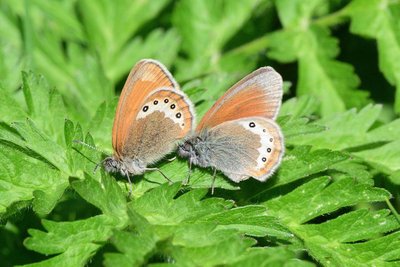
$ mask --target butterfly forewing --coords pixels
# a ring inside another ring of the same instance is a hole
[[[112,143],[116,156],[120,157],[122,148],[127,140],[128,132],[134,122],[135,119],[143,102],[155,90],[165,87],[171,88],[172,90],[179,89],[179,86],[167,69],[162,64],[155,60],[145,59],[136,64],[131,71],[124,85],[118,104],[113,127]]]
[[[203,129],[210,128],[227,121],[250,117],[262,117],[271,119],[275,119],[279,111],[282,98],[282,78],[272,67],[262,67],[245,77],[228,90],[212,107],[205,115],[197,127],[197,132],[199,132]]]

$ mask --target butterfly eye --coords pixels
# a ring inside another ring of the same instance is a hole
[[[187,151],[189,151],[192,145],[193,144],[187,143],[184,144],[184,149]]]

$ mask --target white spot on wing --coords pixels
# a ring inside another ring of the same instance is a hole
[[[241,120],[239,123],[241,126],[255,134],[257,134],[260,138],[261,145],[258,149],[259,154],[257,160],[257,164],[256,169],[260,169],[263,168],[268,161],[273,151],[273,142],[270,142],[270,138],[274,138],[273,137],[269,132],[267,128],[258,121],[249,119],[245,119],[247,120]],[[251,127],[248,125],[252,122],[255,123],[255,127]],[[264,156],[267,160],[265,162],[261,161]],[[267,152],[267,148],[271,148],[271,152]],[[265,132],[262,130],[266,130]]]
[[[167,97],[160,99],[153,99],[143,105],[142,106],[140,111],[138,114],[137,119],[145,118],[146,117],[156,111],[157,111],[161,112],[165,114],[164,116],[173,120],[173,122],[179,124],[179,125],[183,130],[184,126],[184,121],[185,119],[182,112],[176,102],[175,102],[171,99]],[[143,107],[146,107],[144,106],[148,106],[148,110],[145,112],[143,111]],[[176,115],[180,112],[181,116],[182,117],[178,118],[177,119]],[[158,104],[154,106],[154,100],[158,100]],[[164,99],[169,99],[168,103],[164,103]],[[175,105],[174,109],[171,108],[171,105]]]

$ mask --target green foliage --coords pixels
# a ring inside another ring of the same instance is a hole
[[[397,266],[400,261],[400,217],[395,210],[399,207],[400,163],[400,120],[396,117],[400,110],[400,83],[399,2],[383,0],[323,1],[319,0],[239,1],[219,0],[105,1],[47,0],[17,1],[5,0],[0,5],[0,256],[1,265],[64,266],[367,266]],[[189,185],[181,185],[188,173],[187,161],[177,159],[171,162],[166,159],[155,164],[173,183],[169,185],[160,173],[152,171],[133,179],[133,193],[128,197],[130,187],[124,176],[107,174],[101,169],[92,172],[105,156],[112,153],[111,130],[119,91],[130,68],[141,58],[156,58],[170,68],[182,87],[195,104],[199,118],[236,81],[259,66],[271,65],[281,73],[285,81],[285,98],[278,120],[285,137],[286,151],[279,170],[265,184],[249,179],[236,185],[218,172],[215,195],[210,194],[212,170],[194,168]],[[73,140],[80,140],[100,150],[91,149]]]

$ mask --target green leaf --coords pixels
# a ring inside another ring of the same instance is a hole
[[[144,58],[153,58],[162,62],[165,66],[169,67],[172,63],[177,55],[180,42],[180,37],[175,30],[163,31],[161,29],[157,29],[149,33],[146,39],[138,37],[127,43],[121,51],[119,56],[110,58],[107,66],[107,76],[111,78],[112,81],[116,81],[124,76],[134,65],[134,63]],[[125,59],[129,58],[129,60]]]
[[[289,249],[284,247],[266,247],[262,248],[253,248],[251,249],[237,261],[230,265],[229,266],[243,267],[248,266],[248,267],[257,266],[283,266],[287,267],[292,266],[298,266],[303,267],[307,266],[310,267],[315,265],[310,262],[305,261],[297,259],[295,251]]]
[[[319,104],[317,99],[308,95],[304,95],[297,98],[292,98],[286,101],[282,104],[281,109],[279,115],[282,116],[291,116],[294,118],[309,116],[313,115],[317,110]]]
[[[2,96],[1,95],[0,102],[0,114],[2,121],[6,122],[10,122],[16,120],[20,120],[24,118],[27,115],[26,112],[15,99],[5,88],[0,85],[0,92]]]
[[[241,254],[245,252],[248,247],[255,242],[249,238],[236,236],[227,235],[221,238],[216,242],[211,243],[207,246],[191,247],[178,247],[173,251],[172,255],[176,260],[179,265],[181,263],[187,266],[196,266],[205,264],[207,266],[224,265],[233,262],[236,257]]]
[[[155,17],[168,3],[168,0],[154,1],[147,0],[138,2],[134,2],[125,0],[118,0],[117,2],[99,1],[94,1],[79,1],[78,5],[83,18],[83,25],[84,29],[87,34],[89,44],[94,51],[98,51],[103,65],[105,68],[107,76],[113,80],[120,77],[121,72],[117,70],[116,63],[124,61],[123,70],[124,72],[130,69],[135,61],[130,61],[126,63],[126,57],[131,59],[133,52],[136,58],[141,58],[144,56],[154,56],[155,53],[142,55],[140,51],[135,51],[135,48],[141,47],[139,42],[130,43],[129,40],[139,29],[144,24]],[[168,34],[164,40],[162,35],[155,33],[150,37],[150,43],[145,47],[152,47],[154,51],[158,54],[158,49],[163,49],[164,53],[166,48],[176,50],[176,39],[168,36]],[[154,39],[154,34],[159,38]],[[153,43],[158,41],[162,41],[159,43]],[[150,46],[156,44],[156,47]]]
[[[176,263],[182,265],[199,265],[210,266],[232,262],[246,252],[247,248],[255,243],[254,239],[242,237],[244,233],[252,236],[273,236],[290,240],[291,236],[274,218],[266,216],[267,210],[261,206],[250,206],[231,209],[233,203],[219,198],[212,198],[204,199],[206,191],[199,189],[179,194],[180,185],[176,183],[170,186],[165,184],[146,193],[129,204],[129,215],[134,231],[117,232],[112,240],[116,247],[122,254],[114,253],[106,255],[106,262],[108,266],[115,264],[121,265],[136,264],[143,264],[153,255],[160,253],[175,259]],[[141,248],[142,239],[144,248]]]
[[[235,229],[248,235],[253,236],[258,236],[260,237],[268,235],[274,236],[283,239],[289,239],[293,237],[275,218],[266,216],[268,213],[265,207],[256,205],[248,205],[244,207],[239,207],[206,216],[196,222],[213,223],[218,223],[220,229]]]
[[[400,26],[396,18],[400,15],[400,4],[396,2],[377,0],[368,1],[368,5],[365,0],[352,1],[348,8],[347,12],[351,17],[351,24],[350,31],[353,33],[376,39],[378,47],[379,59],[379,67],[389,82],[396,87],[395,105],[395,109],[398,114],[400,111],[400,73],[396,70],[400,69]]]
[[[277,179],[275,186],[289,183],[302,178],[307,177],[313,174],[328,170],[331,166],[339,162],[345,161],[348,157],[347,155],[337,151],[332,151],[324,149],[312,151],[310,146],[300,146],[291,151],[288,151],[286,155],[283,160],[282,164],[279,170]]]
[[[68,173],[68,168],[65,164],[65,158],[63,157],[62,150],[56,143],[52,142],[41,132],[35,126],[30,120],[25,123],[18,123],[14,124],[15,128],[21,136],[16,135],[10,128],[4,128],[0,129],[0,144],[1,148],[0,158],[3,163],[0,172],[0,191],[3,195],[0,207],[0,213],[4,213],[11,204],[21,201],[32,200],[34,196],[38,198],[33,202],[35,211],[41,214],[47,214],[53,208],[65,189],[68,185],[66,173]],[[7,213],[14,213],[11,209]]]
[[[373,165],[382,171],[389,173],[400,169],[398,158],[400,129],[399,125],[400,120],[395,120],[389,123],[375,127],[376,122],[382,109],[380,105],[368,105],[357,113],[356,110],[350,110],[344,113],[329,117],[324,118],[314,123],[326,126],[326,131],[311,133],[304,136],[294,136],[290,138],[289,143],[299,145],[312,145],[316,148],[324,148],[342,150],[346,149],[354,155]]]
[[[252,10],[257,6],[257,1],[253,0],[235,1],[204,1],[198,0],[194,1],[186,0],[181,0],[175,9],[173,21],[183,39],[182,50],[188,55],[189,59],[184,61],[180,60],[178,65],[179,71],[178,79],[187,79],[196,77],[218,67],[218,61],[221,56],[224,44],[234,35],[251,15]]]
[[[52,23],[53,31],[62,36],[69,39],[78,41],[82,41],[85,37],[83,31],[82,26],[77,19],[74,13],[74,7],[75,1],[57,2],[51,2],[43,0],[33,0],[34,4],[35,5],[31,5],[43,12],[47,19],[49,19]]]
[[[0,143],[0,159],[1,163],[0,172],[0,191],[2,196],[0,199],[0,215],[6,212],[10,214],[17,212],[11,204],[25,201],[32,200],[35,195],[41,199],[34,202],[34,210],[41,214],[48,213],[48,207],[55,205],[60,196],[59,189],[67,187],[67,181],[65,176],[55,169],[50,167],[47,163],[33,157],[28,156],[23,150],[21,151],[11,143],[2,140]],[[46,192],[47,197],[38,192]],[[25,203],[25,206],[29,203]]]
[[[279,117],[278,122],[284,134],[285,142],[287,144],[292,144],[292,139],[294,139],[294,142],[305,135],[318,133],[323,132],[326,128],[323,126],[316,123],[309,123],[310,119],[304,117],[300,118],[296,118],[288,116],[283,117]]]
[[[399,231],[385,236],[380,236],[382,233],[399,228],[399,224],[392,216],[388,216],[388,211],[383,210],[376,212],[361,210],[347,214],[343,215],[335,219],[319,225],[309,225],[300,230],[304,235],[305,245],[309,250],[311,255],[320,260],[321,264],[328,266],[335,266],[339,265],[348,266],[359,266],[364,265],[369,266],[373,265],[380,266],[399,260]],[[364,241],[364,242],[349,243],[353,241]]]
[[[347,111],[343,113],[330,116],[316,121],[317,124],[325,126],[327,130],[321,132],[308,134],[307,136],[300,136],[291,138],[291,142],[298,145],[312,145],[318,148],[325,148],[339,150],[347,148],[355,147],[367,144],[371,142],[377,142],[381,141],[369,136],[369,132],[368,132],[377,119],[381,111],[381,106],[377,105],[369,105],[358,112],[354,109]]]
[[[4,10],[8,10],[4,4],[0,9],[0,25],[3,25],[0,28],[0,72],[1,74],[0,87],[2,91],[4,90],[9,93],[16,89],[19,84],[20,86],[19,76],[20,74],[18,70],[20,70],[24,64],[26,59],[23,56],[22,50],[24,45],[21,34],[18,29],[18,21],[17,17],[9,14]],[[11,105],[8,107],[12,107]]]
[[[180,189],[180,183],[175,183],[165,190],[168,185],[166,184],[153,189],[150,193],[144,195],[131,203],[133,209],[148,220],[151,224],[165,224],[172,225],[176,224],[191,217],[196,217],[203,216],[211,212],[215,212],[232,206],[232,202],[221,199],[211,199],[210,201],[200,202],[207,192],[206,190],[199,189],[188,192],[176,200],[173,199]],[[195,211],[189,212],[190,207],[195,205],[197,206]]]
[[[342,215],[335,219],[319,224],[314,224],[304,225],[303,231],[314,236],[320,235],[332,241],[347,243],[379,237],[380,234],[389,232],[399,228],[399,224],[394,216],[390,214],[389,210],[370,211],[361,209]]]
[[[159,168],[166,177],[174,182],[182,183],[186,180],[189,173],[189,168],[186,160],[175,159],[171,162],[165,161],[158,164]],[[144,174],[145,179],[133,178],[134,187],[133,190],[133,195],[140,196],[145,192],[152,188],[153,188],[168,181],[158,171],[152,171]],[[193,166],[189,181],[190,188],[201,188],[210,189],[212,184],[213,176],[213,171],[210,169],[202,169]],[[223,174],[217,173],[214,185],[215,188],[221,188],[231,190],[237,190],[239,187],[228,179]]]
[[[315,0],[306,2],[302,1],[285,1],[277,1],[278,14],[283,24],[284,29],[271,35],[269,39],[271,49],[268,53],[268,56],[282,62],[291,62],[297,59],[299,67],[299,79],[297,87],[297,95],[303,95],[308,94],[318,99],[320,103],[320,113],[325,116],[344,111],[347,106],[352,106],[357,99],[361,101],[362,105],[366,103],[366,94],[360,91],[355,90],[359,83],[359,79],[355,74],[352,66],[348,64],[334,60],[339,51],[338,46],[338,41],[330,35],[329,29],[319,26],[310,24],[316,8],[321,1]]]
[[[330,180],[327,176],[314,179],[306,184],[299,187],[287,195],[266,202],[265,204],[271,214],[276,216],[286,223],[292,225],[301,224],[319,216],[336,210],[343,207],[355,205],[361,202],[383,201],[391,196],[386,190],[379,188],[374,188],[366,184],[359,184],[351,178],[340,180],[329,185]]]
[[[383,171],[387,173],[390,173],[395,171],[400,170],[400,164],[399,160],[400,154],[400,140],[397,140],[376,148],[365,150],[358,152],[353,153],[362,158],[367,162],[373,165],[378,169]]]
[[[351,157],[347,160],[335,164],[331,167],[331,171],[328,171],[328,174],[337,180],[343,178],[351,177],[358,182],[373,185],[374,182],[372,173],[370,173],[367,166],[363,164],[364,162],[360,159]]]
[[[38,266],[49,266],[49,267],[58,265],[59,266],[85,266],[93,254],[100,246],[96,244],[78,244],[61,254],[46,260],[31,264],[21,265],[22,266],[31,266],[29,267]]]
[[[43,220],[42,223],[47,232],[31,229],[28,233],[32,236],[25,240],[24,245],[28,248],[43,254],[58,255],[49,259],[37,263],[37,265],[44,266],[54,266],[54,264],[61,264],[67,266],[83,266],[102,245],[100,244],[107,241],[112,234],[112,230],[114,226],[112,219],[104,215],[89,218],[89,219],[70,222],[55,222]]]
[[[381,236],[382,234],[399,229],[400,225],[394,216],[389,214],[388,210],[371,211],[365,210],[357,210],[319,224],[315,223],[306,223],[322,215],[326,215],[343,207],[355,205],[362,202],[383,201],[391,196],[388,192],[379,188],[375,188],[370,185],[357,183],[352,178],[344,179],[329,184],[329,177],[321,177],[312,180],[294,190],[288,194],[265,202],[271,216],[276,216],[301,240],[304,247],[312,257],[325,266],[359,266],[382,265],[391,261],[400,260],[397,246],[399,232],[395,232],[386,236]]]
[[[123,253],[109,253],[105,254],[105,260],[104,262],[106,266],[137,266],[142,265],[147,262],[148,259],[156,248],[158,240],[160,241],[151,225],[141,216],[131,209],[129,209],[128,214],[131,222],[135,227],[136,231],[132,232],[120,231],[115,231],[112,237],[111,241],[118,251]]]
[[[82,181],[76,181],[72,182],[72,186],[85,200],[99,208],[103,213],[103,214],[108,215],[113,218],[118,219],[120,224],[123,225],[125,224],[127,219],[126,208],[126,201],[125,196],[120,187],[114,179],[106,175],[102,175],[100,183],[85,173],[85,179]]]
[[[58,92],[51,88],[47,81],[43,76],[37,75],[31,72],[30,73],[22,72],[23,84],[23,89],[25,100],[28,110],[29,117],[34,120],[40,129],[53,137],[60,143],[62,142],[63,132],[61,125],[65,118],[66,111],[61,97]]]

